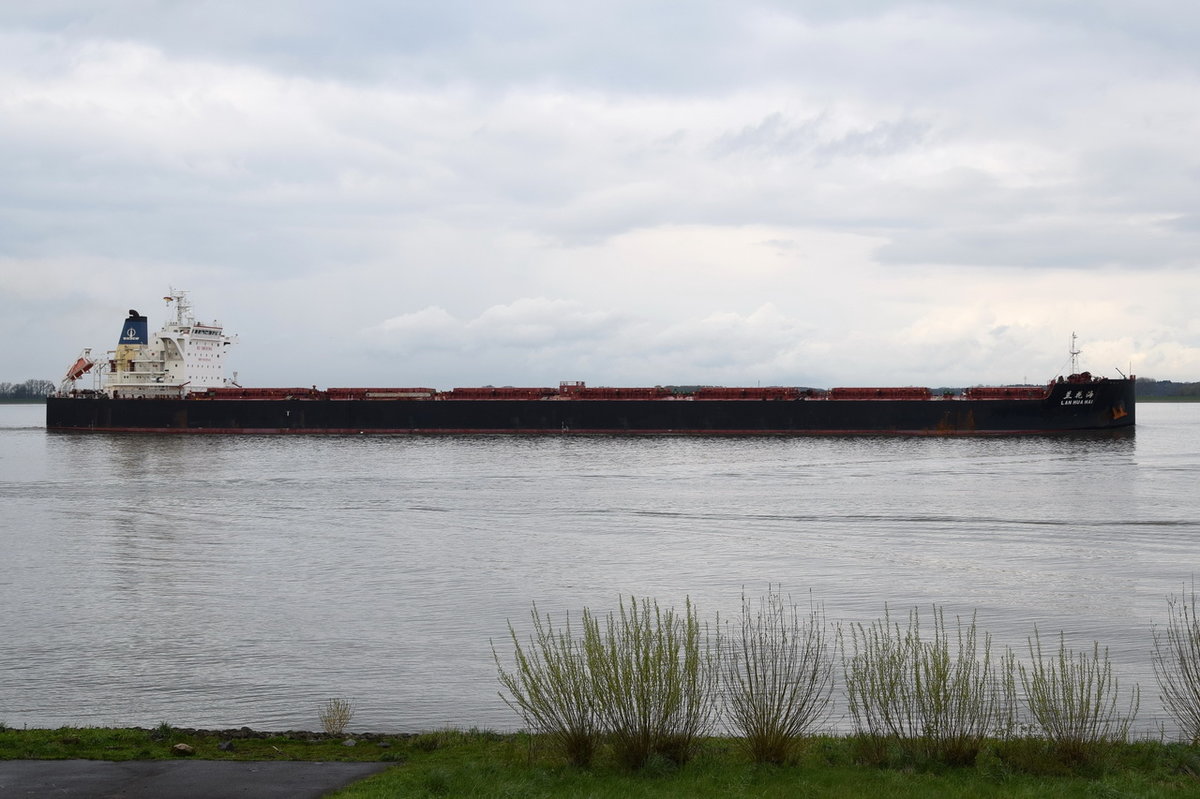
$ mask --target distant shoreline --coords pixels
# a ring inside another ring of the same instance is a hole
[[[1143,397],[1139,396],[1137,399],[1138,404],[1145,403],[1187,403],[1200,402],[1200,396],[1147,396]],[[8,398],[0,397],[0,405],[16,405],[20,404],[35,405],[42,405],[46,403],[44,398],[35,399],[23,398]]]

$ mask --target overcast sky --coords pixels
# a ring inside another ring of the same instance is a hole
[[[201,321],[219,320],[241,339],[230,357],[243,385],[552,385],[567,378],[601,384],[961,385],[1048,380],[1067,371],[1070,334],[1077,331],[1084,369],[1200,381],[1200,5],[1182,0],[1061,0],[768,2],[293,0],[41,0],[0,5],[0,327],[0,380],[58,379],[81,348],[113,349],[128,308],[163,322],[168,288],[187,289]]]

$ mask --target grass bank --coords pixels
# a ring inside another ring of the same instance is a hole
[[[589,768],[572,767],[546,753],[537,740],[525,735],[491,736],[485,733],[444,733],[437,749],[410,753],[400,766],[334,794],[341,799],[379,799],[398,796],[546,797],[579,796],[619,799],[626,797],[865,797],[1172,797],[1200,795],[1200,758],[1195,750],[1179,745],[1152,743],[1125,744],[1114,748],[1102,760],[1065,767],[1045,742],[1024,742],[1016,746],[997,743],[975,764],[959,767],[907,761],[901,756],[890,766],[866,766],[859,760],[863,742],[855,738],[807,738],[789,762],[781,765],[752,764],[740,742],[725,738],[704,738],[690,762],[680,767],[663,757],[634,772],[620,765],[619,760],[601,757]]]
[[[173,748],[181,743],[193,749],[189,757],[208,760],[385,762],[397,759],[424,735],[363,734],[332,736],[314,732],[294,731],[277,733],[256,731],[246,728],[223,730],[203,730],[176,728],[164,724],[154,728],[94,728],[24,729],[0,728],[0,760],[23,759],[93,759],[114,761],[168,759],[181,757]]]
[[[898,797],[1167,797],[1200,796],[1200,748],[1182,744],[1143,742],[1115,744],[1089,761],[1066,763],[1046,741],[1026,739],[989,742],[972,765],[952,766],[917,759],[898,748],[887,754],[888,761],[874,765],[874,744],[855,737],[806,737],[785,765],[752,764],[740,741],[712,736],[699,741],[694,757],[682,767],[662,757],[635,771],[621,765],[619,759],[603,747],[590,768],[569,767],[551,744],[536,736],[475,731],[445,730],[415,735],[327,735],[307,732],[265,733],[244,729],[218,731],[180,730],[164,725],[154,729],[74,728],[0,731],[0,758],[82,758],[112,760],[173,758],[173,747],[181,742],[194,748],[193,758],[220,760],[278,760],[392,762],[396,767],[335,794],[340,799],[381,799],[385,797],[558,797],[565,796],[614,797],[857,797],[867,795]]]

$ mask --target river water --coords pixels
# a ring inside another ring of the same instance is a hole
[[[736,612],[743,588],[753,597],[775,582],[804,604],[811,596],[842,624],[937,603],[950,615],[977,612],[980,627],[1019,651],[1034,628],[1078,646],[1108,645],[1122,685],[1142,685],[1141,727],[1157,725],[1161,713],[1151,667],[1151,625],[1166,619],[1166,599],[1200,571],[1200,404],[1142,404],[1136,435],[985,438],[358,437],[172,436],[47,432],[42,406],[0,406],[0,721],[12,726],[117,725],[318,729],[317,708],[328,697],[348,697],[357,707],[352,729],[420,731],[447,725],[515,729],[520,722],[499,698],[490,640],[507,656],[507,619],[527,631],[530,603],[553,615],[613,609],[620,595],[651,595],[667,606],[692,598],[704,616]]]

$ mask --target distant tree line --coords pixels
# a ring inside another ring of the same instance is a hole
[[[1181,397],[1196,398],[1200,397],[1200,382],[1183,383],[1165,380],[1156,380],[1152,378],[1136,378],[1136,396],[1141,397]]]
[[[35,379],[30,379],[20,383],[0,382],[0,401],[8,401],[39,400],[54,392],[56,387],[52,381]]]

